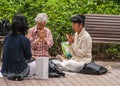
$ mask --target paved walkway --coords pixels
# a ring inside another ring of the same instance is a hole
[[[120,63],[118,62],[96,62],[99,64],[106,66],[108,66],[109,70],[110,69],[108,73],[101,75],[88,75],[80,74],[66,75],[65,79],[64,77],[58,78],[50,78],[46,80],[37,80],[33,79],[20,81],[14,81],[8,80],[4,78],[0,78],[0,86],[120,86]]]

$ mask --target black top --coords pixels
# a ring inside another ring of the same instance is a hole
[[[31,58],[32,56],[30,46],[30,42],[28,38],[26,37],[24,36],[26,35],[20,34],[12,35],[8,34],[5,38],[4,40],[3,51],[2,59],[3,61],[1,73],[2,71],[2,74],[17,73],[17,74],[22,72],[22,71],[28,67],[27,62],[26,64],[26,60],[32,59]]]

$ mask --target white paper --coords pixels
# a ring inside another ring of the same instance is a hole
[[[38,57],[36,60],[36,74],[35,78],[38,79],[48,79],[48,59],[50,58],[46,57]]]
[[[35,75],[36,71],[36,61],[35,61],[28,63],[28,64],[30,68],[30,76],[31,76]]]

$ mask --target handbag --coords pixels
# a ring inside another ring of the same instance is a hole
[[[54,77],[58,78],[56,77],[62,77],[60,76],[65,77],[65,74],[60,67],[60,66],[54,63],[53,60],[57,59],[55,58],[50,58],[49,61],[49,77],[52,78],[56,78]]]
[[[108,70],[103,66],[99,65],[94,62],[89,62],[91,63],[85,64],[84,68],[80,71],[80,73],[87,74],[98,75],[105,74]]]

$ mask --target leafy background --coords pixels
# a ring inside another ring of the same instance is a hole
[[[53,57],[54,56],[58,54],[62,54],[60,42],[65,41],[66,41],[65,33],[69,33],[73,34],[73,31],[71,27],[70,20],[71,16],[75,15],[76,14],[101,14],[116,15],[120,15],[120,0],[0,0],[0,20],[4,19],[8,19],[11,21],[13,16],[17,13],[19,13],[24,14],[27,18],[29,23],[29,27],[31,27],[35,25],[34,19],[38,13],[43,12],[47,13],[49,17],[49,21],[47,25],[47,26],[51,31],[53,36],[54,42],[54,46],[50,49],[50,53]],[[93,44],[93,58],[97,58],[102,57],[108,59],[116,59],[116,57],[120,58],[120,45],[110,44]]]

